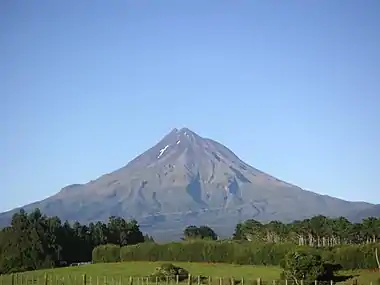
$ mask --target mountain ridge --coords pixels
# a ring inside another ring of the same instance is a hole
[[[214,140],[202,137],[187,128],[178,129],[174,128],[154,145],[119,169],[101,176],[85,184],[74,184],[66,186],[54,195],[43,200],[24,206],[27,211],[39,206],[42,212],[51,215],[56,215],[63,219],[87,222],[107,219],[111,215],[137,219],[147,232],[153,234],[171,228],[180,232],[188,224],[209,224],[220,225],[221,233],[230,233],[237,222],[246,219],[253,218],[263,221],[277,220],[288,222],[320,214],[328,216],[347,216],[371,208],[373,204],[362,202],[351,202],[305,190],[299,187],[276,178],[244,162],[230,149]],[[6,223],[16,209],[0,214],[0,225]]]

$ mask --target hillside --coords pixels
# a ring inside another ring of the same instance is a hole
[[[348,216],[349,219],[355,222],[359,222],[365,218],[370,217],[380,217],[380,203],[379,205],[375,205],[371,207],[364,209],[365,210],[356,211],[352,213]]]

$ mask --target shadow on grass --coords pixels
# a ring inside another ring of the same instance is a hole
[[[355,277],[356,277],[360,276],[357,274],[355,275],[335,275],[332,277],[332,281],[335,283],[336,282],[342,282],[346,281]],[[353,284],[355,284],[354,281]]]
[[[330,280],[334,282],[343,282],[358,276],[360,275],[356,274],[358,275],[337,275],[336,272],[341,270],[343,269],[341,265],[339,264],[335,264],[327,263],[325,264],[324,265],[325,271],[327,274],[328,275],[324,276],[324,280]]]

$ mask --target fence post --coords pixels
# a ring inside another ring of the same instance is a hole
[[[220,276],[219,281],[219,285],[223,285],[223,280]]]
[[[85,285],[86,285],[86,274],[83,274],[82,279],[82,284]]]
[[[47,275],[45,272],[44,279],[44,285],[47,285],[48,283]]]
[[[261,278],[258,278],[257,280],[257,284],[260,285],[261,285]]]
[[[190,273],[188,276],[188,285],[191,285],[192,281],[191,283],[191,279],[192,277]]]

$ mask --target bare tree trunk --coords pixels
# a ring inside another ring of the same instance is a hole
[[[378,255],[378,250],[376,247],[375,251],[375,255],[378,266],[379,270],[380,268],[380,263]]]

